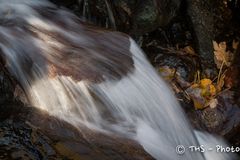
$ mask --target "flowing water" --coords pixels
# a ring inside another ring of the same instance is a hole
[[[180,107],[168,86],[158,75],[149,63],[141,50],[133,40],[124,34],[102,30],[83,24],[76,16],[65,10],[61,10],[46,1],[22,0],[0,0],[0,52],[6,66],[13,76],[14,75],[24,89],[31,104],[36,107],[45,110],[50,114],[68,122],[77,127],[86,126],[97,131],[109,134],[115,134],[133,139],[140,143],[148,153],[158,160],[175,160],[179,159],[190,160],[218,159],[219,160],[232,159],[231,155],[217,153],[213,151],[205,153],[187,151],[182,155],[178,155],[175,150],[177,145],[190,146],[197,146],[204,144],[214,147],[219,142],[216,138],[202,133],[194,132]]]

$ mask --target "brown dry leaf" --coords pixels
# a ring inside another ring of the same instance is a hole
[[[227,51],[227,47],[226,42],[220,42],[219,44],[215,41],[213,41],[213,47],[215,51],[214,52],[214,58],[215,64],[216,64],[218,69],[220,69],[222,65],[222,64],[228,66],[228,68],[231,64],[233,56],[231,52],[229,51]]]
[[[232,44],[232,48],[235,50],[237,50],[237,48],[239,44],[239,42],[234,40],[233,40]]]
[[[187,53],[191,55],[196,55],[195,51],[194,50],[191,46],[187,46],[182,49],[182,50]]]
[[[193,88],[199,88],[199,84],[195,83],[190,87]]]

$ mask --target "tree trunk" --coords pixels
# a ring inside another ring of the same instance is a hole
[[[212,42],[215,38],[221,31],[225,24],[230,20],[229,15],[230,17],[230,12],[227,8],[223,1],[215,0],[186,0],[188,9],[188,14],[190,17],[192,24],[194,32],[196,47],[198,53],[200,57],[203,71],[207,72],[211,70],[212,74],[212,75],[216,74],[216,68],[214,63],[214,59],[213,48]]]

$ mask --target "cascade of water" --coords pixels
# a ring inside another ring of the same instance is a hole
[[[10,71],[22,85],[32,105],[47,111],[52,115],[69,122],[77,127],[81,125],[94,129],[108,133],[113,133],[133,139],[139,142],[144,148],[148,152],[157,159],[170,160],[180,159],[189,160],[195,159],[199,160],[206,159],[207,156],[199,152],[187,152],[183,155],[179,155],[175,153],[176,146],[180,144],[184,146],[198,146],[199,142],[180,107],[168,86],[158,75],[145,57],[143,53],[132,39],[120,33],[115,33],[90,27],[82,24],[80,20],[75,16],[67,11],[58,9],[53,5],[45,1],[24,0],[20,2],[16,0],[12,0],[8,1],[0,0],[0,42],[1,54],[6,60],[6,65]],[[214,154],[214,159],[218,156]],[[211,136],[207,136],[211,140]]]

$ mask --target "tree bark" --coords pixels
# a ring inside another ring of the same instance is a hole
[[[207,71],[206,72],[211,70],[213,75],[216,74],[216,68],[214,62],[214,57],[212,41],[216,39],[214,38],[220,33],[224,26],[230,19],[231,14],[229,10],[227,8],[223,1],[213,0],[186,0],[188,7],[187,5],[188,11],[187,9],[188,14],[190,17],[193,28],[196,48],[201,60],[202,67],[203,71]]]

